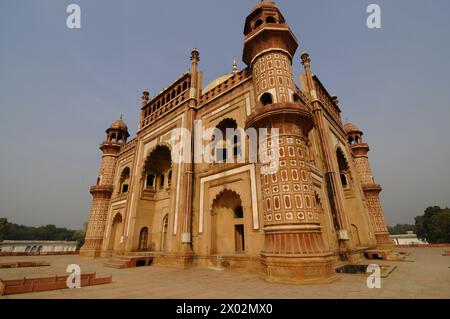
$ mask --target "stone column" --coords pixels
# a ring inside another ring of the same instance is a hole
[[[324,157],[326,168],[326,182],[330,204],[333,216],[333,220],[338,224],[335,227],[338,233],[339,244],[341,253],[348,253],[349,249],[349,225],[347,217],[345,213],[344,196],[342,189],[338,183],[337,164],[333,158],[329,138],[330,134],[329,129],[326,125],[320,100],[318,99],[313,79],[310,65],[311,61],[308,53],[304,52],[301,55],[301,61],[305,69],[306,82],[313,107],[315,121],[319,135]]]
[[[279,152],[279,164],[275,163],[276,171],[265,175],[261,169],[261,187],[263,200],[265,246],[262,256],[263,273],[266,280],[276,282],[299,283],[329,282],[335,279],[334,263],[335,259],[323,242],[320,220],[315,204],[307,144],[308,133],[313,127],[313,120],[312,115],[307,106],[300,103],[291,103],[287,102],[261,106],[249,116],[246,126],[256,128],[279,129],[280,134],[276,141],[270,136],[263,143],[272,152]]]

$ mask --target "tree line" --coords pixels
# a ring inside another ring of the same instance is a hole
[[[37,227],[27,226],[11,223],[5,218],[0,218],[0,241],[5,240],[44,240],[67,241],[77,241],[80,247],[84,243],[85,231],[83,230],[73,230],[52,225],[48,225]]]
[[[388,226],[389,234],[404,234],[408,231],[413,231],[417,236],[419,238],[433,244],[444,243],[450,243],[450,208],[441,208],[438,206],[431,206],[426,208],[423,215],[415,217],[415,224],[398,224],[392,227]]]

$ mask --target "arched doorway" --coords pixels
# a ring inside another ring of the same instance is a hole
[[[148,249],[148,229],[147,227],[143,227],[140,232],[138,248],[139,251],[147,251]]]
[[[117,213],[114,218],[113,221],[110,235],[109,246],[109,250],[117,251],[120,247],[120,242],[122,230],[122,215],[119,213]]]
[[[211,254],[232,254],[245,252],[245,231],[244,212],[240,196],[236,192],[229,190],[223,190],[213,201],[211,216]]]
[[[357,226],[355,224],[351,224],[351,232],[352,238],[354,242],[354,243],[357,247],[361,246],[361,243]]]
[[[168,216],[167,213],[163,219],[162,226],[161,247],[161,251],[166,251],[167,247],[167,243],[168,225]]]

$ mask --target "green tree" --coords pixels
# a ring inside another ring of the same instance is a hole
[[[415,223],[417,234],[419,238],[424,239],[430,243],[450,243],[450,209],[446,208],[442,209],[438,206],[433,206],[428,208],[424,211],[424,215],[418,216],[415,219]]]
[[[0,218],[0,241],[1,241],[6,238],[8,230],[8,226],[9,224],[6,218]]]
[[[434,243],[450,243],[450,210],[446,209],[441,211],[441,212],[432,216],[429,227],[429,242]]]
[[[416,235],[421,239],[426,239],[426,235],[425,230],[423,224],[423,215],[415,217],[415,221]]]
[[[85,230],[72,230],[65,228],[56,227],[55,225],[48,225],[37,227],[32,227],[10,223],[8,222],[6,218],[0,218],[0,240],[48,240],[71,241],[75,240],[79,242],[80,245],[82,245],[84,241]]]

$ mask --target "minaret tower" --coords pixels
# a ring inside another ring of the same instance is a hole
[[[268,281],[295,283],[329,282],[335,278],[334,259],[323,241],[320,220],[315,205],[313,188],[307,148],[308,134],[314,126],[313,116],[308,106],[295,93],[295,84],[292,69],[292,60],[298,46],[298,42],[275,4],[270,2],[260,2],[254,8],[246,20],[244,32],[245,38],[244,45],[243,60],[249,67],[252,73],[256,99],[254,111],[247,118],[246,127],[258,129],[279,129],[279,134],[274,147],[272,136],[260,144],[262,148],[272,149],[279,154],[279,161],[274,165],[278,168],[265,175],[261,167],[261,187],[263,202],[265,245],[262,255],[263,274]]]
[[[105,141],[99,146],[103,154],[96,185],[89,188],[93,198],[87,230],[85,243],[80,251],[80,256],[91,257],[96,257],[100,256],[103,237],[107,220],[107,216],[111,195],[113,191],[114,180],[117,158],[119,152],[129,136],[127,126],[122,118],[112,123],[110,127],[106,130],[107,136]]]
[[[382,189],[380,185],[375,183],[368,157],[369,147],[367,143],[364,143],[362,139],[363,133],[356,125],[349,123],[344,126],[344,129],[348,137],[348,141],[350,145],[354,159],[356,168],[360,179],[362,188],[365,195],[367,205],[369,213],[370,220],[373,226],[378,249],[387,249],[391,250],[394,248],[394,244],[389,240],[389,235],[385,221],[379,195]]]

